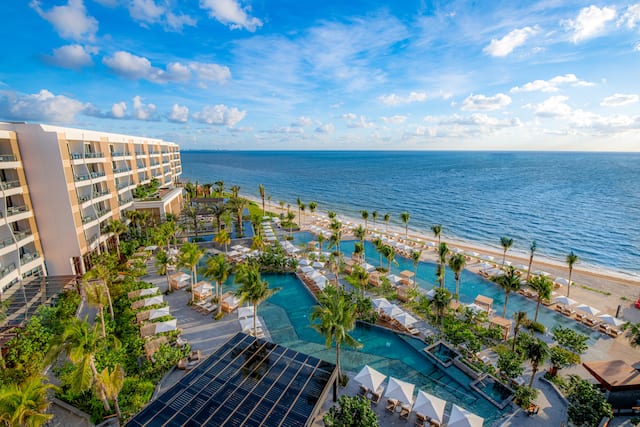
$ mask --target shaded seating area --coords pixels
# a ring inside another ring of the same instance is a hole
[[[199,301],[204,300],[213,296],[213,287],[210,282],[203,281],[199,281],[192,289],[193,297],[195,301]]]
[[[507,340],[511,332],[512,320],[499,316],[493,316],[489,321],[491,325],[497,325],[501,330],[502,336],[501,334],[503,340]]]
[[[230,313],[239,308],[240,298],[234,295],[230,292],[226,292],[222,297],[221,308],[223,312]]]
[[[481,295],[479,295],[474,299],[474,304],[481,308],[483,310],[487,312],[487,314],[490,314],[493,302],[493,299],[489,297]]]
[[[585,362],[581,365],[595,378],[606,391],[607,400],[616,411],[625,411],[634,412],[640,409],[640,372],[632,366],[621,360],[611,360],[607,361],[603,361]]]
[[[171,289],[176,290],[182,289],[188,286],[191,278],[189,275],[183,272],[178,272],[169,276],[169,282]]]

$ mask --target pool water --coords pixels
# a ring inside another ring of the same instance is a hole
[[[428,348],[428,352],[440,361],[446,366],[451,365],[454,359],[459,355],[457,352],[441,342],[440,342]]]
[[[496,403],[497,407],[504,407],[514,395],[514,391],[509,388],[491,376],[488,375],[472,383],[472,388],[477,388],[481,393],[485,394]]]

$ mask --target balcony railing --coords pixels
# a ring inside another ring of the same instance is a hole
[[[91,178],[98,178],[103,177],[105,176],[105,172],[99,171],[97,172],[91,172],[90,174]]]
[[[39,258],[39,254],[34,252],[35,253],[26,253],[20,257],[20,261],[21,265],[24,265],[34,260]]]
[[[119,157],[130,156],[131,154],[130,152],[126,151],[122,152],[112,152],[111,155],[113,157]]]
[[[107,214],[110,214],[111,212],[111,210],[103,209],[105,210],[99,210],[97,213],[97,217],[99,218]]]
[[[73,152],[75,153],[71,153],[71,158],[75,160],[75,159],[92,158],[102,158],[104,157],[104,153],[100,152],[87,152],[83,153]]]
[[[99,235],[95,234],[97,235],[92,236],[91,238],[87,239],[87,244],[90,245],[99,239]]]
[[[8,190],[8,189],[20,187],[20,182],[17,180],[13,181],[0,181],[0,188],[2,188],[4,190]]]
[[[130,185],[127,183],[120,183],[116,185],[116,189],[119,190],[127,187]]]
[[[94,198],[97,198],[110,194],[110,191],[106,190],[102,191],[97,191],[92,193],[92,197]]]
[[[97,219],[97,217],[93,215],[85,215],[87,216],[82,216],[82,223],[85,224],[86,224],[93,221]]]
[[[137,165],[138,168],[146,168],[146,164],[143,162],[138,162]]]
[[[8,155],[0,155],[0,162],[9,162],[16,161],[17,159],[15,155],[11,154],[6,154]]]
[[[29,210],[27,206],[18,206],[16,207],[7,207],[6,212],[7,217],[18,214],[26,212],[30,211]]]
[[[129,168],[123,167],[125,168],[117,168],[113,169],[113,173],[115,174],[129,172],[132,170]]]
[[[0,270],[0,278],[2,278],[6,276],[16,269],[16,267],[14,263],[11,263],[11,264],[5,267]]]
[[[119,201],[119,206],[121,206],[129,203],[133,201],[133,198],[120,199],[119,197],[118,203]]]

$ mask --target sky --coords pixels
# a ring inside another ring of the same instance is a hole
[[[180,144],[182,149],[269,150],[509,150],[640,151],[640,3],[561,1],[477,1],[269,0],[14,0],[1,3],[0,120],[35,122],[165,139]]]

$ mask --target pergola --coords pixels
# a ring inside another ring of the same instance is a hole
[[[607,392],[607,401],[612,404],[614,409],[627,409],[640,410],[640,377],[640,371],[621,360],[609,360],[611,361],[588,362],[584,362],[583,365],[588,372],[596,379]]]
[[[491,310],[491,308],[493,303],[493,299],[482,295],[478,295],[473,303],[486,310],[488,314]]]
[[[511,330],[512,321],[503,317],[499,316],[495,316],[490,319],[490,323],[493,325],[496,325],[500,327],[502,331],[502,339],[505,340],[508,338]]]

